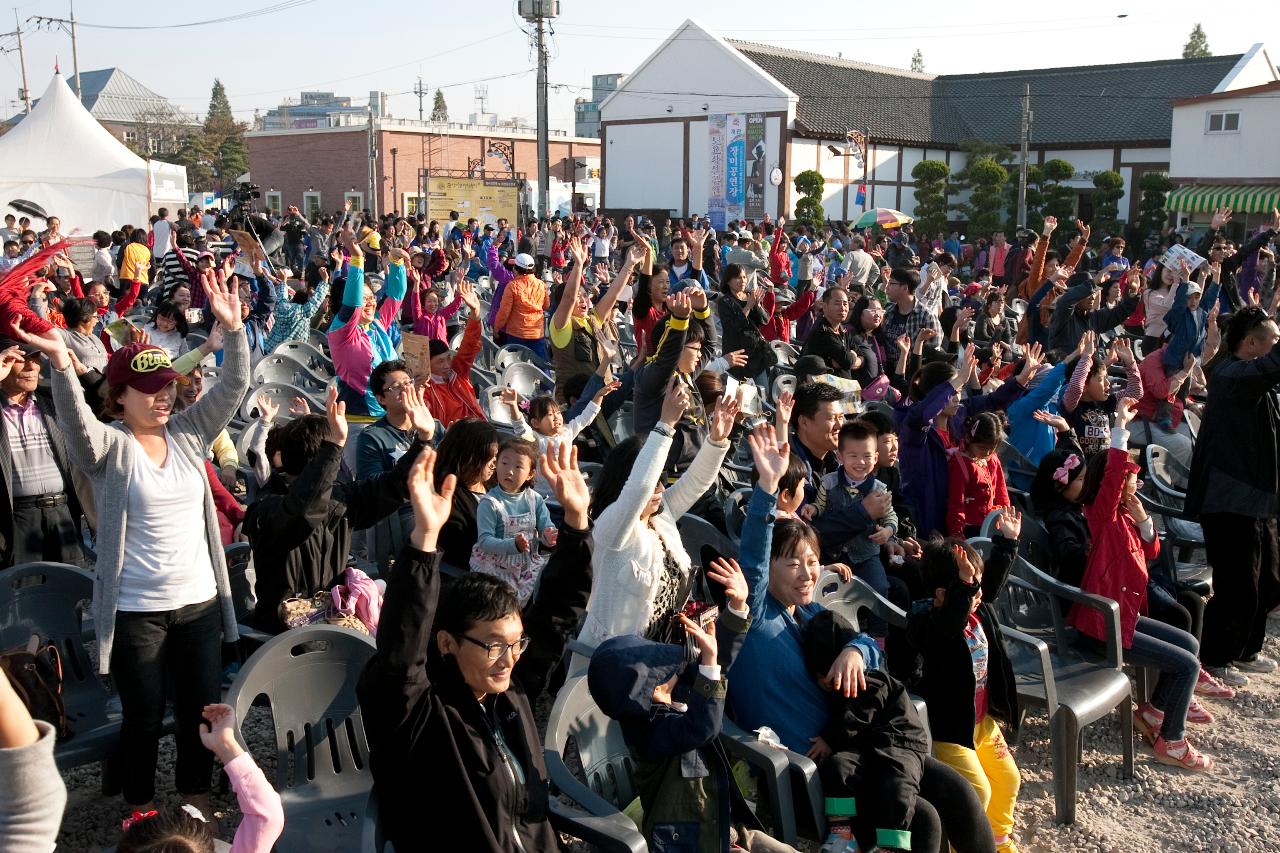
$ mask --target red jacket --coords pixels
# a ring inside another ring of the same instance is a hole
[[[779,340],[790,343],[791,333],[791,323],[797,320],[811,309],[816,297],[816,289],[810,288],[789,306],[781,311],[775,311],[776,301],[774,291],[770,289],[765,292],[759,305],[767,317],[767,322],[759,328],[763,338],[767,341]]]
[[[481,328],[479,318],[473,315],[468,321],[459,349],[452,361],[450,377],[438,382],[435,376],[431,376],[424,390],[427,404],[432,416],[446,429],[455,421],[466,417],[485,418],[469,378],[471,367],[481,348]]]
[[[947,535],[963,538],[965,526],[980,527],[988,514],[995,508],[1011,506],[1011,502],[1007,490],[1002,464],[994,453],[980,464],[959,450],[949,454],[948,467],[948,496],[946,520]]]
[[[1110,448],[1102,484],[1096,499],[1084,511],[1090,529],[1091,543],[1088,559],[1081,585],[1082,591],[1102,596],[1119,602],[1122,646],[1130,648],[1138,616],[1146,609],[1148,572],[1147,563],[1159,555],[1160,549],[1158,537],[1149,543],[1143,541],[1136,524],[1121,505],[1121,495],[1128,474],[1139,470],[1124,449]],[[1101,612],[1076,604],[1071,611],[1068,621],[1086,635],[1103,641],[1107,632]]]
[[[791,259],[787,249],[788,241],[781,229],[776,229],[769,253],[770,273],[770,279],[776,285],[785,285],[789,282],[792,271]]]

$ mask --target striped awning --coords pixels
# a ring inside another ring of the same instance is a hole
[[[1187,213],[1200,213],[1211,212],[1217,208],[1228,208],[1239,213],[1269,213],[1274,209],[1280,209],[1280,184],[1247,186],[1216,185],[1212,186],[1192,185],[1178,187],[1167,196],[1165,209]]]

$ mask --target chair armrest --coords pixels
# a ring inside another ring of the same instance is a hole
[[[571,773],[559,752],[544,748],[544,758],[549,778],[555,790],[564,795],[583,808],[592,815],[605,817],[614,815],[622,817],[617,807],[597,794]],[[625,822],[634,826],[630,820],[624,817]]]
[[[1190,518],[1185,514],[1184,510],[1162,502],[1141,491],[1136,494],[1149,513],[1181,519],[1187,521],[1196,521],[1197,519]]]
[[[798,834],[801,828],[797,816],[804,815],[814,828],[820,842],[825,836],[825,812],[822,788],[815,763],[808,757],[784,748],[761,745],[774,751],[785,760],[789,771],[793,807],[792,811]],[[754,733],[746,731],[730,719],[724,718],[721,735],[741,740],[755,740]]]
[[[1041,676],[1045,687],[1045,694],[1048,714],[1051,718],[1058,704],[1056,693],[1056,681],[1053,674],[1052,663],[1047,645],[1043,641],[1008,626],[1000,625],[1002,637],[1007,641],[1026,646],[1034,652],[1039,662]]]
[[[592,815],[573,808],[553,798],[549,802],[550,821],[554,829],[579,839],[606,853],[648,853],[648,844],[632,821],[616,811],[612,816]]]
[[[733,733],[722,732],[720,740],[728,755],[733,759],[741,759],[753,768],[759,771],[769,799],[770,811],[774,819],[773,838],[793,846],[796,841],[795,809],[788,760],[780,749],[761,742],[748,733],[738,730]]]
[[[1106,628],[1107,659],[1110,666],[1117,669],[1122,667],[1122,650],[1120,638],[1121,632],[1119,606],[1116,601],[1099,595],[1087,593],[1057,581],[1037,570],[1035,578],[1038,586],[1046,593],[1098,611],[1102,615]]]

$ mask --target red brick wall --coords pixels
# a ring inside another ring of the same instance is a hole
[[[367,133],[361,130],[342,131],[323,133],[296,133],[288,135],[247,137],[250,171],[253,182],[260,185],[264,194],[272,188],[282,193],[282,207],[293,205],[303,208],[303,193],[310,187],[321,193],[321,204],[326,213],[341,209],[343,195],[353,187],[368,196]]]

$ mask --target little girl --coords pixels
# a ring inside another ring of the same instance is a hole
[[[185,313],[179,305],[171,300],[166,300],[158,304],[151,321],[144,326],[152,345],[161,347],[168,353],[171,359],[175,359],[188,350],[186,339],[189,329]]]
[[[448,322],[456,314],[463,303],[463,294],[460,286],[450,304],[442,308],[439,294],[426,275],[421,275],[415,284],[413,293],[407,301],[408,315],[413,325],[413,333],[447,342],[447,332]],[[457,277],[461,281],[461,269],[456,271]]]
[[[1134,723],[1153,748],[1158,762],[1195,772],[1213,769],[1213,759],[1199,752],[1184,735],[1186,722],[1210,723],[1214,718],[1197,704],[1198,713],[1191,713],[1200,666],[1198,659],[1199,644],[1191,634],[1142,615],[1147,606],[1148,561],[1159,555],[1160,546],[1153,524],[1138,497],[1138,466],[1128,458],[1128,425],[1133,415],[1134,401],[1126,398],[1117,408],[1108,452],[1094,456],[1088,463],[1081,492],[1092,543],[1080,589],[1119,602],[1122,653],[1127,663],[1155,668],[1161,672],[1151,699],[1134,712]],[[1078,604],[1073,606],[1068,620],[1084,635],[1100,643],[1107,637],[1103,614]]]
[[[200,726],[201,741],[223,764],[243,815],[230,848],[233,853],[269,853],[284,828],[284,815],[279,794],[273,789],[251,756],[240,747],[235,736],[235,710],[225,704],[210,704],[203,709],[203,716],[207,723]],[[178,850],[211,853],[215,850],[215,827],[194,805],[155,811],[135,812],[122,823],[123,834],[116,848],[119,853],[137,853],[156,850]]]
[[[537,454],[556,453],[559,445],[566,442],[571,445],[580,433],[594,421],[606,396],[621,387],[621,383],[615,380],[599,389],[578,415],[566,423],[561,407],[551,395],[538,395],[528,402],[528,422],[525,421],[518,402],[518,394],[512,389],[504,390],[501,401],[509,407],[514,421],[524,426],[522,438],[535,444]],[[552,489],[541,473],[536,473],[534,489],[545,498],[553,497]]]
[[[1053,562],[1051,566],[1039,566],[1066,584],[1079,587],[1088,561],[1090,545],[1089,527],[1080,502],[1085,466],[1084,453],[1071,438],[1060,434],[1057,448],[1042,457],[1030,491],[1030,496],[1037,515],[1042,521],[1048,534]]]
[[[948,536],[967,538],[978,535],[984,519],[994,509],[1012,505],[1006,487],[1002,463],[996,453],[1004,438],[1003,424],[999,416],[990,412],[982,412],[970,418],[958,448],[950,453],[948,464],[948,501],[946,522]]]
[[[522,606],[531,597],[547,558],[539,549],[539,543],[551,548],[557,543],[558,531],[553,525],[544,498],[531,488],[537,457],[536,444],[523,438],[508,438],[500,445],[496,469],[496,484],[478,504],[476,518],[478,537],[471,556],[471,570],[495,576],[513,585]]]

